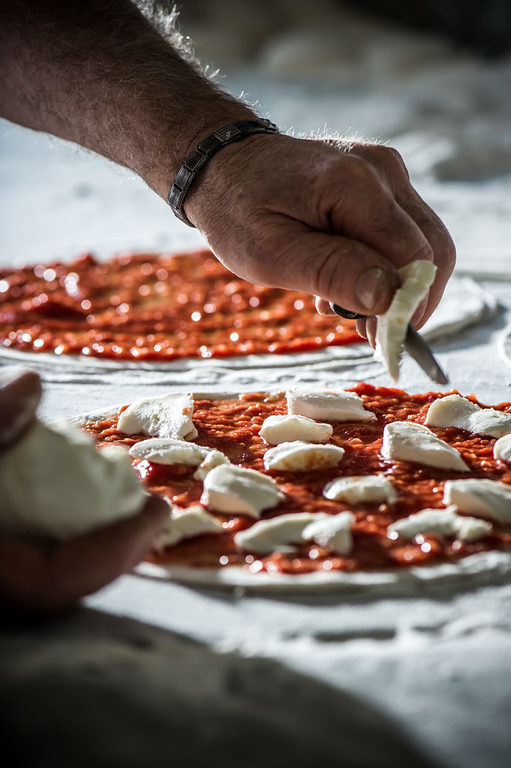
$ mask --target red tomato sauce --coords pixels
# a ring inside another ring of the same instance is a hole
[[[190,357],[205,358],[251,354],[300,352],[360,342],[354,321],[320,316],[315,312],[313,297],[301,293],[251,284],[236,277],[219,262],[209,250],[194,253],[171,255],[122,255],[105,262],[97,262],[90,253],[67,265],[59,262],[14,270],[0,269],[0,343],[14,349],[124,360],[167,361]]]
[[[310,472],[268,472],[278,483],[287,498],[274,509],[262,513],[262,520],[292,512],[321,512],[334,514],[349,509],[355,513],[352,552],[344,558],[314,544],[296,546],[294,553],[276,553],[263,557],[239,552],[234,543],[234,534],[254,523],[253,519],[235,515],[214,515],[222,522],[225,532],[219,535],[206,534],[180,543],[159,554],[154,552],[149,558],[152,562],[203,567],[222,567],[228,565],[243,565],[254,572],[306,573],[318,570],[355,571],[420,565],[456,560],[467,555],[511,545],[511,536],[495,524],[492,534],[476,542],[466,543],[429,534],[410,542],[389,540],[386,533],[387,526],[396,520],[427,507],[442,508],[443,485],[446,480],[470,477],[486,478],[511,483],[511,467],[492,458],[495,439],[452,428],[432,430],[441,438],[456,448],[470,468],[470,473],[447,471],[412,463],[387,461],[380,456],[383,427],[394,420],[407,420],[423,423],[430,403],[440,395],[436,393],[410,395],[398,389],[377,388],[367,384],[359,384],[351,390],[363,398],[365,407],[377,415],[377,420],[369,423],[331,423],[334,431],[330,443],[344,447],[346,453],[337,468]],[[195,400],[193,420],[199,434],[194,442],[221,450],[235,463],[264,472],[263,456],[268,447],[258,433],[264,419],[271,415],[288,413],[284,394],[249,393],[227,400]],[[336,477],[384,472],[392,480],[400,499],[393,505],[363,503],[356,505],[328,500],[321,495],[325,484]],[[134,463],[139,475],[150,490],[167,497],[176,505],[184,507],[199,501],[203,483],[193,479],[195,467],[158,465],[144,460]],[[127,436],[116,429],[116,418],[87,424],[83,428],[101,444],[119,443],[129,447],[146,436]],[[511,413],[511,402],[496,407]]]

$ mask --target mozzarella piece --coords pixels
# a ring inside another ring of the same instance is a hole
[[[492,528],[492,524],[474,517],[464,517],[457,514],[455,505],[442,509],[426,509],[390,524],[387,529],[387,535],[391,538],[395,538],[395,534],[404,539],[410,540],[419,534],[434,534],[442,536],[453,536],[457,539],[466,542],[475,541],[489,534]]]
[[[425,423],[435,427],[454,427],[474,433],[496,437],[511,433],[511,413],[505,413],[489,407],[483,408],[458,394],[453,394],[435,400],[429,407]]]
[[[181,509],[174,507],[163,528],[156,538],[154,544],[156,549],[161,550],[174,545],[183,540],[207,533],[223,533],[223,525],[218,521],[200,505],[193,505],[187,508]]]
[[[316,520],[307,525],[302,534],[303,540],[312,540],[320,546],[331,549],[336,553],[340,555],[346,555],[350,553],[353,545],[351,530],[356,517],[349,511],[345,511],[335,515],[328,515],[322,516],[316,515]]]
[[[338,422],[359,421],[369,421],[377,419],[375,414],[365,409],[362,398],[355,393],[343,391],[336,392],[326,390],[306,389],[290,390],[286,392],[287,405],[289,414],[295,414],[305,416],[314,419],[325,419]]]
[[[382,456],[387,459],[412,462],[440,468],[446,470],[469,471],[469,467],[465,463],[457,450],[437,437],[431,430],[421,424],[405,421],[398,421],[386,425],[383,433]]]
[[[320,513],[292,513],[257,522],[250,528],[235,535],[234,540],[238,548],[261,555],[266,555],[276,551],[285,552],[293,552],[293,544],[312,541],[319,545],[331,549],[337,553],[343,555],[348,554],[352,547],[351,527],[355,519],[354,515],[350,512],[343,512],[337,515],[331,515]]]
[[[366,476],[353,476],[336,478],[327,484],[323,490],[323,495],[328,499],[338,501],[345,501],[350,504],[371,503],[385,503],[392,504],[397,501],[398,495],[390,479],[382,475],[368,475]]]
[[[263,555],[269,554],[275,551],[288,552],[293,551],[292,544],[299,544],[302,540],[302,533],[306,526],[311,523],[319,517],[329,517],[320,513],[293,513],[281,515],[267,520],[259,521],[246,530],[237,533],[234,537],[235,544],[240,549]]]
[[[228,457],[220,451],[182,440],[170,438],[152,438],[145,440],[139,441],[130,448],[129,453],[132,458],[140,460],[145,460],[155,463],[167,465],[182,464],[199,467],[193,476],[197,479],[202,480],[213,467],[221,464],[230,463]]]
[[[407,331],[408,325],[415,311],[422,299],[426,296],[435,276],[436,267],[432,262],[424,260],[416,260],[398,270],[401,286],[396,292],[387,312],[377,318],[375,358],[384,363],[392,379],[397,382],[399,374],[400,357]]]
[[[276,482],[272,478],[257,471],[236,466],[223,464],[212,469],[205,477],[201,499],[201,504],[219,512],[244,514],[257,519],[263,510],[270,509],[278,505],[286,497],[280,491]]]
[[[282,443],[266,451],[264,455],[264,465],[267,470],[302,471],[310,471],[331,468],[337,465],[342,458],[345,452],[343,448],[333,445],[321,445],[297,441]]]
[[[331,425],[326,423],[319,423],[308,417],[299,415],[275,415],[267,417],[261,427],[259,434],[264,440],[267,443],[275,445],[285,442],[300,440],[312,443],[323,443],[328,441],[333,433],[333,429]]]
[[[51,537],[60,540],[87,533],[103,526],[133,515],[143,507],[146,495],[132,466],[126,449],[117,444],[97,449],[93,440],[76,427],[68,423],[47,425],[36,421],[19,441],[2,454],[0,461],[0,531],[9,534]]]
[[[193,424],[191,416],[193,412],[194,404],[190,394],[170,393],[162,396],[143,398],[134,402],[120,414],[118,421],[118,430],[126,434],[144,434],[154,437],[183,439],[190,440],[196,437],[198,433]]]
[[[447,481],[444,486],[444,494],[443,499],[444,503],[456,505],[460,511],[479,514],[492,520],[505,524],[511,524],[511,485],[502,482],[485,479],[469,479]]]
[[[504,436],[500,438],[495,442],[493,450],[493,454],[494,458],[502,461],[511,462],[511,434]]]
[[[198,480],[204,480],[207,474],[215,467],[225,464],[230,464],[230,461],[228,457],[220,451],[215,449],[208,449],[208,452],[194,474],[194,478]]]

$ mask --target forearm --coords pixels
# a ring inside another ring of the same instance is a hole
[[[134,170],[161,196],[165,197],[175,174],[186,156],[200,140],[225,122],[254,117],[250,109],[217,89],[180,56],[129,0],[89,0],[85,3],[72,0],[66,3],[55,0],[12,0],[0,4],[1,115],[9,120],[76,142]]]

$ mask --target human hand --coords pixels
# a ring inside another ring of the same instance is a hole
[[[323,141],[297,139],[281,135],[260,135],[226,147],[210,161],[190,193],[185,206],[188,217],[202,231],[218,258],[237,275],[255,283],[300,290],[318,296],[317,310],[329,315],[328,301],[371,317],[386,310],[399,283],[395,270],[416,259],[432,260],[437,266],[437,274],[428,296],[417,309],[413,319],[418,328],[423,325],[438,304],[455,262],[454,244],[443,224],[412,187],[404,164],[396,150],[380,145],[357,143],[352,145]],[[357,328],[362,335],[374,336],[375,320],[357,321]]]
[[[16,608],[38,613],[50,613],[64,609],[81,597],[100,588],[131,569],[145,556],[168,514],[168,505],[161,499],[150,496],[141,512],[125,520],[64,542],[45,542],[20,536],[0,535],[0,600]],[[16,377],[0,377],[0,448],[5,450],[19,438],[34,419],[41,392],[40,378],[31,371]]]

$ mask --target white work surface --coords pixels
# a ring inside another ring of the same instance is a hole
[[[316,765],[326,756],[345,766],[415,766],[434,764],[463,768],[498,768],[508,764],[511,745],[511,584],[485,585],[473,589],[394,597],[267,597],[205,590],[126,576],[84,601],[84,606],[68,615],[39,625],[11,621],[1,641],[4,655],[4,699],[12,741],[30,756],[40,750],[42,765],[182,765],[266,765]],[[284,128],[307,130],[322,126],[379,134],[401,148],[418,188],[452,227],[459,250],[459,270],[480,275],[480,283],[501,302],[494,317],[433,348],[456,388],[491,404],[511,399],[511,369],[499,351],[499,340],[511,314],[511,283],[504,280],[511,252],[511,175],[479,181],[445,178],[445,167],[459,149],[459,133],[477,107],[468,99],[463,113],[461,88],[455,106],[445,97],[445,110],[456,107],[459,119],[445,120],[443,133],[434,125],[402,129],[403,109],[386,121],[371,105],[381,106],[385,95],[376,90],[342,101],[342,84],[331,83],[321,91],[301,85],[270,84],[264,73],[236,76]],[[4,123],[0,125],[0,169],[1,265],[72,257],[88,249],[104,255],[127,249],[185,249],[203,244],[197,233],[176,222],[164,204],[127,172],[66,144]],[[147,385],[127,375],[122,382],[71,379],[47,383],[42,411],[45,418],[70,415],[149,393]],[[400,385],[413,392],[432,388],[415,364],[405,360]],[[472,69],[493,84],[490,68],[462,60],[467,82],[473,83]],[[505,98],[508,65],[494,65]],[[485,146],[490,178],[496,169],[490,145]],[[444,153],[443,177],[433,172],[438,155]],[[370,382],[387,386],[390,380],[382,370]],[[511,169],[502,132],[498,149]],[[335,375],[322,371],[321,380],[335,385]],[[150,385],[150,394],[166,391],[166,385]],[[244,374],[242,389],[250,389],[250,374]],[[397,85],[392,104],[401,104]],[[238,79],[226,82],[236,92]]]

